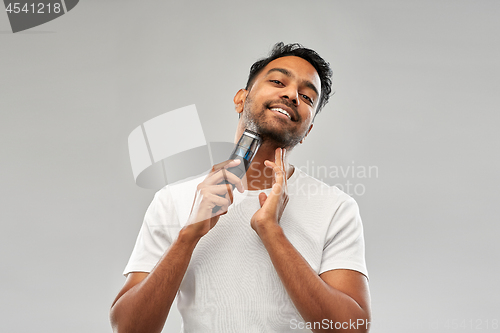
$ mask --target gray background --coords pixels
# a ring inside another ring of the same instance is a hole
[[[277,41],[299,42],[316,50],[332,64],[336,94],[318,118],[307,142],[292,153],[294,165],[351,166],[377,166],[378,177],[324,178],[325,182],[344,184],[348,181],[362,185],[365,193],[356,196],[364,222],[374,321],[371,332],[492,331],[492,320],[499,320],[499,209],[498,142],[500,70],[500,1],[445,1],[198,1],[81,1],[71,12],[53,21],[22,33],[11,34],[6,13],[0,13],[0,55],[1,221],[0,332],[110,332],[108,308],[125,280],[121,274],[130,254],[145,211],[154,193],[134,185],[128,154],[127,136],[135,127],[159,114],[196,103],[208,141],[232,141],[237,120],[232,103],[233,94],[244,85],[249,67]],[[179,316],[174,311],[164,331],[178,332]],[[452,324],[464,322],[465,327],[453,329]]]

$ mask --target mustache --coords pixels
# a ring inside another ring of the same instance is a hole
[[[297,110],[297,107],[291,102],[287,99],[279,99],[277,100],[268,101],[263,105],[267,108],[266,109],[270,108],[271,105],[278,104],[282,104],[290,108],[294,114],[294,118],[298,121],[302,120]]]

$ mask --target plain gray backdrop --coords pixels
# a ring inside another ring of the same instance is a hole
[[[0,332],[111,332],[107,311],[125,279],[121,274],[131,252],[145,211],[155,192],[135,186],[127,150],[127,136],[136,127],[157,115],[195,103],[208,141],[233,141],[237,118],[231,98],[245,84],[250,64],[266,54],[276,41],[299,42],[315,50],[333,65],[335,95],[317,118],[309,138],[290,155],[295,166],[342,168],[376,167],[377,174],[319,177],[329,184],[358,184],[357,193],[349,191],[359,203],[365,228],[366,252],[372,299],[374,333],[466,332],[493,331],[500,318],[499,286],[499,202],[500,46],[499,0],[411,1],[96,1],[81,1],[71,12],[51,22],[20,33],[12,34],[5,11],[0,13],[0,57],[1,219]],[[172,310],[164,332],[178,332],[180,324],[178,310]]]

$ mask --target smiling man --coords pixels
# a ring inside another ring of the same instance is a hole
[[[252,66],[246,87],[238,91],[234,98],[235,108],[240,117],[236,131],[235,143],[247,128],[262,135],[262,143],[243,181],[230,173],[227,168],[237,165],[238,161],[228,161],[214,166],[208,176],[165,188],[157,192],[147,212],[135,247],[124,273],[128,278],[112,305],[111,320],[114,332],[161,332],[174,298],[178,295],[178,307],[183,319],[182,332],[291,332],[343,331],[368,332],[370,317],[370,304],[364,252],[363,230],[356,202],[346,194],[309,176],[288,162],[289,152],[306,138],[312,129],[315,116],[328,101],[331,90],[331,71],[329,65],[314,51],[295,44],[277,43],[267,58],[258,61]],[[236,187],[237,192],[221,182],[225,179]],[[216,205],[221,209],[212,213]]]

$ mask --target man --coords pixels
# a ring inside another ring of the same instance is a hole
[[[239,139],[246,128],[260,133],[263,141],[243,181],[228,171],[229,167],[237,165],[239,161],[229,161],[214,166],[208,176],[173,186],[167,186],[158,192],[148,210],[134,250],[125,271],[128,279],[111,307],[111,322],[115,332],[161,332],[174,298],[178,294],[178,306],[183,318],[183,332],[213,332],[368,331],[370,318],[370,304],[365,261],[363,233],[357,205],[351,197],[334,187],[330,187],[295,168],[288,161],[288,153],[310,133],[316,115],[328,100],[331,89],[331,71],[328,64],[316,53],[297,44],[284,45],[278,42],[273,49],[270,56],[257,62],[252,66],[246,88],[238,91],[234,98],[236,112],[240,114],[235,140]],[[230,185],[220,185],[224,178],[238,190],[233,192]],[[214,207],[220,208],[213,214]]]

